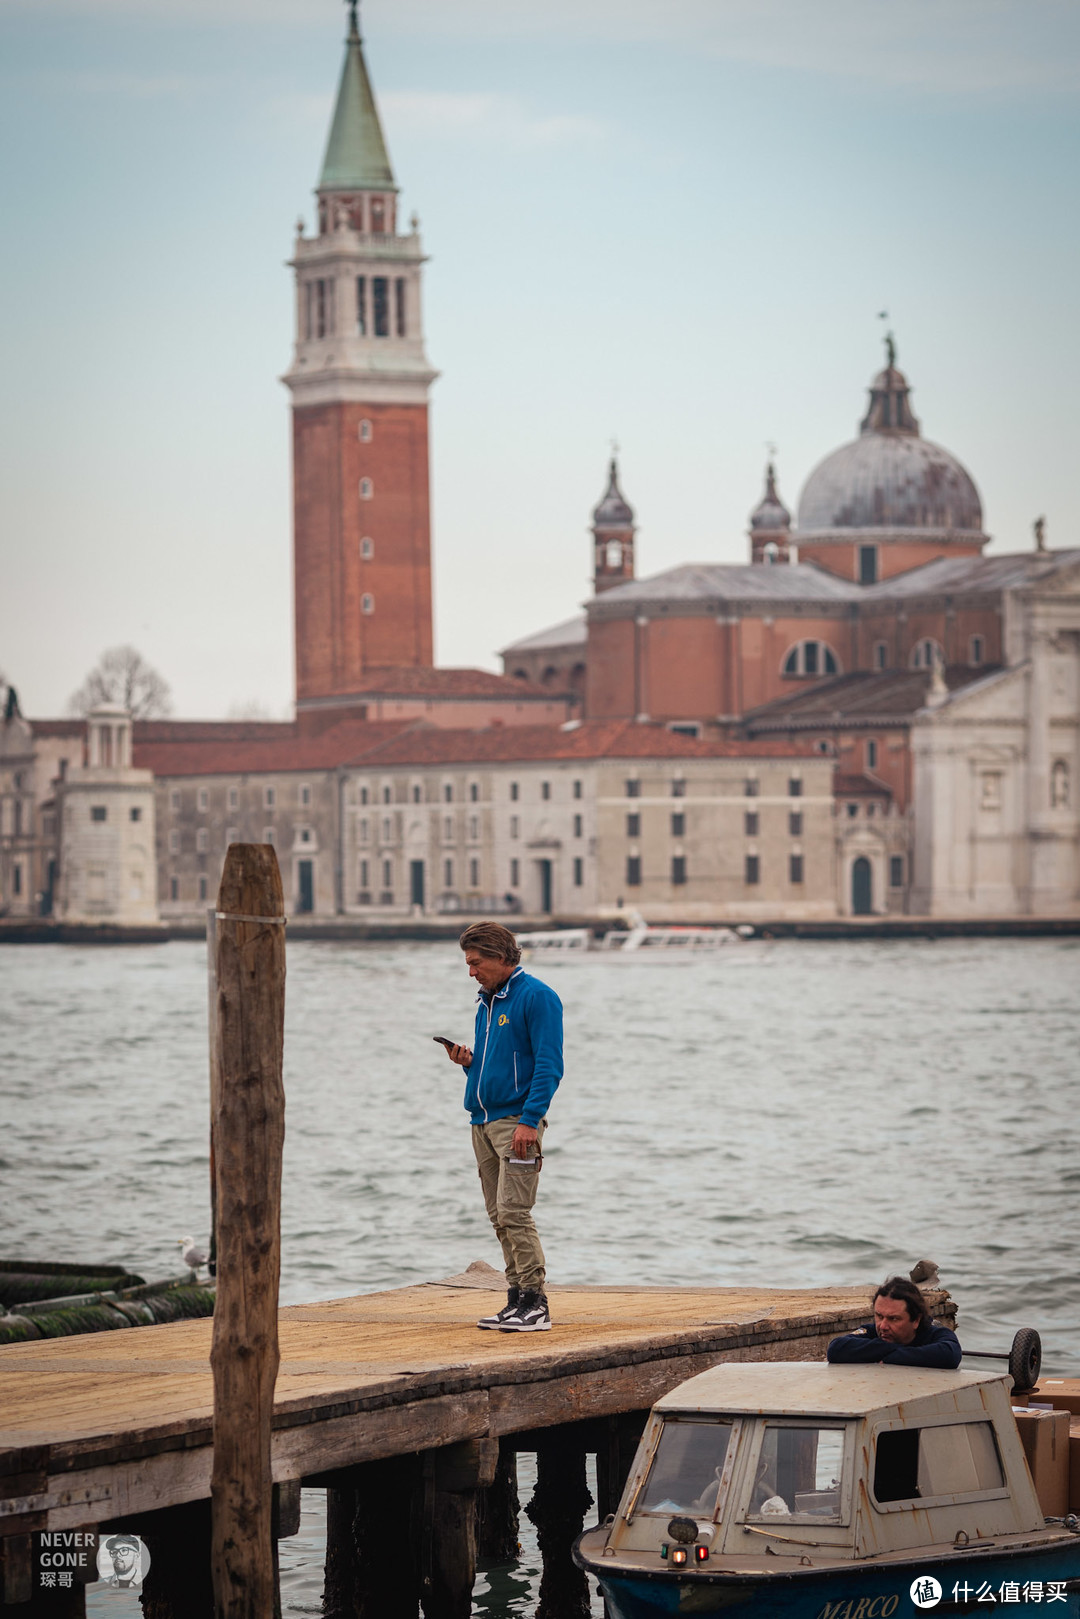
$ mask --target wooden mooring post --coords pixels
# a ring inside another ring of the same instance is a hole
[[[216,1619],[268,1619],[279,1610],[276,1575],[276,1550],[271,1531],[271,1425],[274,1389],[279,1363],[278,1328],[281,1180],[284,1133],[283,1052],[285,941],[282,883],[273,846],[233,844],[227,851],[216,914],[215,991],[211,1103],[216,1205],[217,1289],[211,1356],[214,1387],[211,1568]]]

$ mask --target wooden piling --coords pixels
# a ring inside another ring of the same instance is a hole
[[[280,1213],[284,1112],[282,1076],[285,965],[283,890],[273,846],[234,844],[228,848],[218,898],[216,925],[216,1020],[211,1104],[214,1151],[218,1283],[211,1354],[214,1391],[212,1498],[212,1579],[217,1619],[266,1619],[275,1609],[275,1559],[271,1531],[270,1442],[274,1387],[279,1364],[277,1318],[280,1269]]]
[[[551,1428],[539,1438],[536,1451],[537,1485],[525,1513],[536,1527],[543,1564],[536,1619],[590,1619],[590,1599],[586,1574],[572,1562],[571,1547],[582,1530],[586,1513],[594,1501],[586,1483],[586,1450],[582,1437],[571,1429]]]
[[[519,1505],[516,1450],[504,1440],[500,1447],[494,1478],[490,1486],[479,1491],[477,1498],[477,1556],[480,1561],[492,1563],[508,1563],[514,1561],[520,1553],[519,1530]]]
[[[481,1438],[427,1451],[422,1457],[423,1503],[421,1542],[421,1606],[425,1619],[468,1619],[472,1611],[472,1590],[475,1579],[477,1550],[476,1525],[478,1492],[493,1483],[499,1454],[498,1439]]]
[[[418,1458],[411,1454],[362,1465],[305,1481],[327,1486],[327,1542],[323,1610],[325,1619],[417,1619],[420,1591],[419,1532],[422,1485]]]
[[[141,1516],[124,1524],[125,1528],[138,1535],[145,1541],[152,1564],[141,1595],[143,1619],[214,1619],[214,1602],[211,1575],[211,1504],[209,1500],[199,1500]]]

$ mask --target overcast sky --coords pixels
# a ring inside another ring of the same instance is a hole
[[[815,462],[854,434],[880,353],[885,308],[926,436],[952,449],[976,479],[995,551],[1028,548],[1032,518],[1045,512],[1051,545],[1080,545],[1077,455],[1080,7],[1075,0],[365,0],[362,33],[406,214],[418,210],[428,252],[425,295],[429,355],[442,374],[432,393],[437,661],[495,667],[498,647],[575,612],[589,590],[588,513],[602,492],[609,440],[619,438],[625,492],[639,515],[639,573],[687,561],[747,559],[746,516],[759,497],[766,442],[777,444],[782,495],[791,507]],[[253,701],[284,715],[292,693],[288,395],[277,379],[289,363],[292,311],[288,257],[295,218],[310,214],[342,52],[346,10],[334,0],[0,0],[3,175],[4,460],[0,664],[31,714],[59,713],[103,648],[131,641],[170,681],[178,715],[219,716]]]

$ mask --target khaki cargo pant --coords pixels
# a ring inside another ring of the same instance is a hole
[[[531,1211],[535,1202],[540,1174],[540,1152],[547,1120],[540,1121],[534,1158],[515,1160],[511,1154],[512,1137],[521,1116],[514,1116],[472,1126],[472,1140],[487,1212],[503,1251],[508,1287],[542,1291],[545,1278],[545,1259]]]

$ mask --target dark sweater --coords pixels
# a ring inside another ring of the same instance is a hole
[[[852,1363],[863,1364],[877,1362],[893,1365],[954,1369],[960,1365],[962,1350],[955,1333],[947,1327],[924,1321],[918,1327],[913,1341],[907,1345],[894,1344],[880,1338],[872,1322],[857,1331],[833,1339],[828,1346],[827,1358],[830,1363]]]

